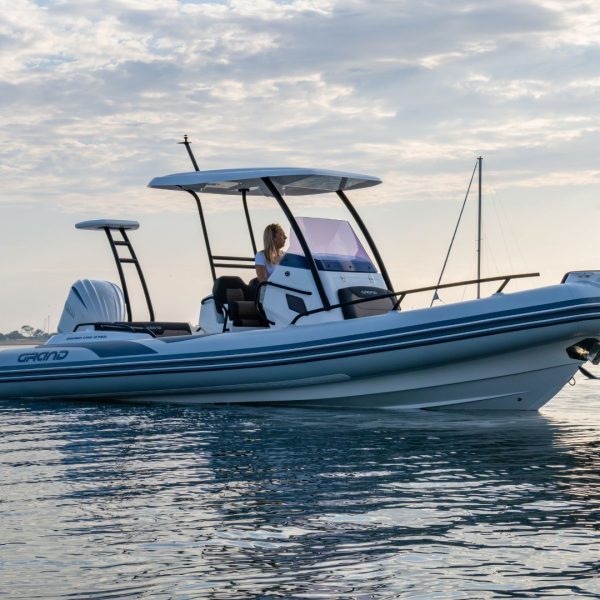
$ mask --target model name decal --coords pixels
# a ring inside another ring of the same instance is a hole
[[[68,355],[70,351],[64,350],[60,351],[51,351],[36,353],[27,353],[19,355],[18,362],[23,363],[38,362],[57,361],[61,361],[65,359]]]

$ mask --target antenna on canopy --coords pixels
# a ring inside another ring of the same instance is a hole
[[[178,144],[181,144],[185,145],[187,151],[191,161],[195,170],[196,171],[200,171],[191,148],[191,143],[188,139],[188,135],[186,133],[184,136],[184,141],[182,142],[178,142]]]

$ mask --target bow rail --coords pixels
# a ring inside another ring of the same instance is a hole
[[[497,281],[501,281],[502,283],[494,294],[501,293],[511,280],[516,279],[534,277],[538,277],[540,272],[532,273],[516,274],[474,279],[451,283],[423,287],[377,295],[372,297],[349,301],[315,309],[298,314],[290,323],[295,325],[300,318],[318,313],[351,305],[358,304],[384,298],[397,298],[392,310],[397,310],[404,299],[408,295],[424,292],[468,285],[473,285]]]

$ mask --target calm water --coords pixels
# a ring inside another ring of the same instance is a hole
[[[176,598],[501,598],[600,598],[600,382],[582,382],[568,388],[539,414],[469,414],[434,412],[341,411],[283,408],[192,408],[100,404],[0,402],[0,589],[2,598]]]

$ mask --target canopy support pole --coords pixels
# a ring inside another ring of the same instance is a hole
[[[381,274],[387,287],[390,291],[394,289],[392,283],[376,245],[360,216],[348,198],[341,189],[336,192],[358,225],[369,246],[378,265]]]
[[[210,245],[206,224],[204,216],[200,199],[198,195],[192,190],[186,188],[185,192],[186,191],[192,195],[195,199],[200,219],[209,262],[213,283],[216,279],[216,274],[214,261]]]
[[[132,315],[131,304],[125,277],[122,266],[123,263],[130,263],[135,265],[141,283],[147,306],[149,313],[150,321],[155,321],[155,316],[149,293],[142,270],[132,245],[126,233],[125,228],[119,227],[118,229],[124,239],[115,241],[112,236],[111,227],[103,227],[106,234],[115,260],[123,291],[127,314],[127,318],[128,322],[132,322]],[[130,254],[130,258],[120,258],[116,246],[126,246]]]
[[[279,191],[272,181],[270,177],[263,177],[262,180],[283,211],[291,226],[305,255],[315,282],[319,296],[326,310],[330,308],[330,303],[322,283],[315,260],[311,253],[305,238],[296,220]]]
[[[252,246],[254,255],[258,254],[257,253],[257,248],[254,235],[249,213],[247,201],[247,192],[249,191],[246,187],[239,190],[241,192],[242,196],[243,205],[249,232]]]

